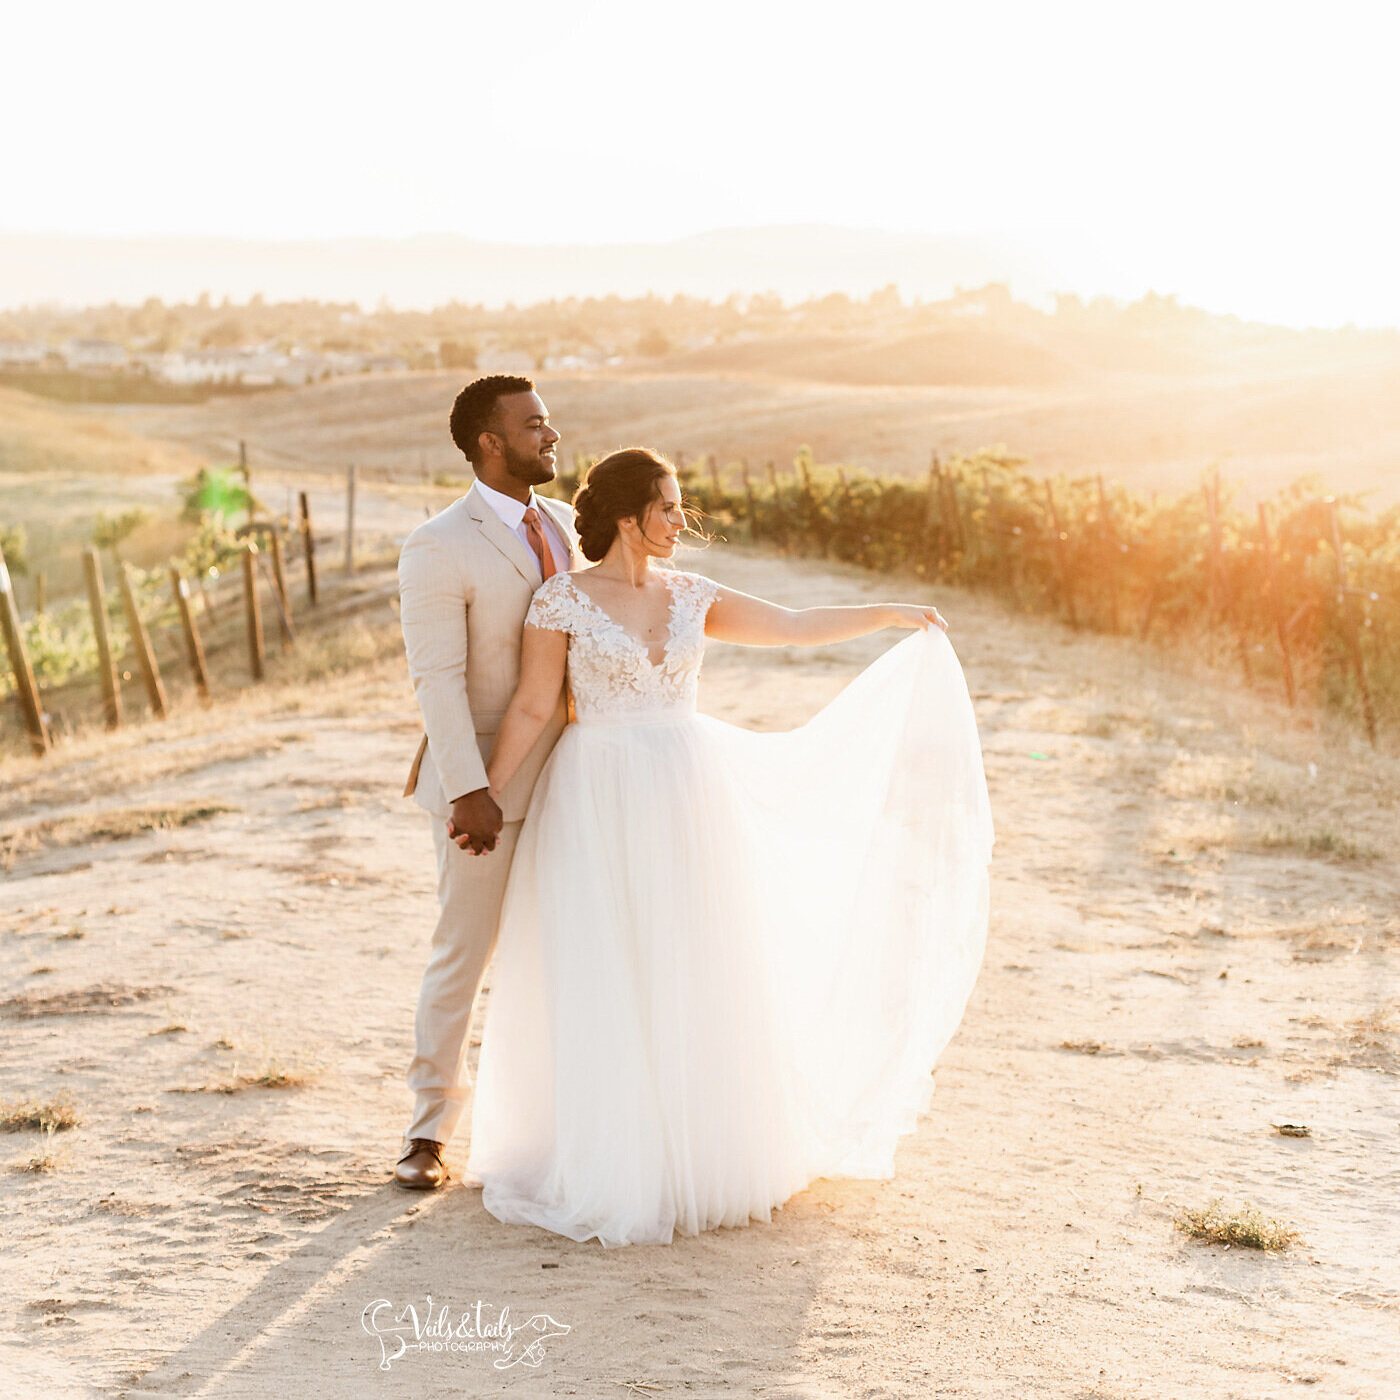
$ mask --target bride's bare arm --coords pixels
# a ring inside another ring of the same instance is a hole
[[[933,606],[905,604],[881,604],[790,609],[729,588],[721,588],[707,615],[705,634],[717,640],[750,646],[814,646],[850,639],[890,627],[948,629],[945,621]]]
[[[534,745],[556,707],[564,681],[567,651],[567,632],[526,626],[523,631],[519,682],[498,731],[487,769],[488,789],[496,801]]]

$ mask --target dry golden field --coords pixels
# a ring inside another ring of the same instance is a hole
[[[771,347],[722,366],[697,353],[695,368],[548,373],[535,376],[568,450],[602,452],[626,443],[645,443],[664,451],[788,462],[799,445],[810,444],[818,461],[843,463],[877,472],[913,473],[925,470],[932,449],[945,455],[1002,444],[1047,474],[1104,474],[1134,487],[1169,492],[1192,489],[1212,462],[1249,494],[1265,494],[1301,475],[1319,472],[1331,490],[1372,492],[1372,505],[1400,501],[1400,353],[1386,353],[1367,342],[1349,361],[1330,355],[1283,358],[1279,352],[1171,373],[1090,365],[1048,383],[874,383],[811,377],[822,368]],[[141,431],[226,460],[241,438],[272,462],[339,469],[349,462],[410,473],[461,471],[462,461],[446,434],[450,400],[472,373],[457,371],[372,377],[174,408],[138,408],[123,416]]]

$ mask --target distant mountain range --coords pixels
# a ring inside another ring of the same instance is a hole
[[[201,293],[242,302],[258,292],[269,300],[353,301],[368,309],[384,298],[397,308],[427,308],[453,301],[499,305],[577,296],[686,294],[720,301],[732,293],[774,292],[790,301],[841,290],[859,296],[895,283],[906,298],[941,299],[960,287],[1005,281],[1020,299],[1034,301],[1072,285],[1052,256],[1017,238],[934,237],[811,225],[713,231],[668,242],[606,245],[526,245],[484,242],[454,235],[423,235],[410,238],[266,242],[229,239],[156,237],[118,239],[0,233],[0,308],[45,303],[79,306],[118,302],[132,305],[155,295],[168,302],[196,300]]]

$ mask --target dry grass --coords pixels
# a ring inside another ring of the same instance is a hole
[[[99,727],[66,740],[60,753],[61,771],[54,773],[52,756],[42,768],[25,759],[0,767],[6,798],[0,806],[0,815],[10,817],[35,807],[84,801],[121,789],[126,790],[157,781],[170,781],[218,764],[236,764],[282,751],[290,736],[264,736],[229,741],[220,735],[197,747],[154,744],[139,726],[114,735]],[[203,716],[192,711],[181,717],[185,724],[197,723]],[[181,737],[179,728],[169,727],[171,738]],[[21,761],[27,764],[27,774],[19,771]]]
[[[80,1123],[81,1119],[70,1095],[65,1092],[47,1100],[29,1099],[0,1102],[0,1131],[11,1132],[34,1130],[51,1133],[72,1129]]]
[[[1227,1212],[1221,1207],[1221,1198],[1215,1198],[1203,1209],[1183,1209],[1172,1222],[1189,1237],[1227,1246],[1235,1245],[1270,1252],[1280,1251],[1301,1238],[1298,1232],[1283,1222],[1264,1216],[1258,1209],[1248,1202],[1238,1210]]]
[[[1356,840],[1329,827],[1307,829],[1294,826],[1272,826],[1255,838],[1242,837],[1237,844],[1241,849],[1250,849],[1320,858],[1342,863],[1369,863],[1380,859],[1381,850],[1366,842]]]
[[[131,1006],[156,997],[173,995],[174,989],[168,986],[132,986],[106,983],[57,993],[24,992],[0,1002],[0,1012],[22,1020],[45,1016],[102,1012]]]
[[[1084,1054],[1098,1054],[1107,1048],[1105,1043],[1093,1039],[1077,1040],[1064,1039],[1060,1043],[1060,1048]]]
[[[298,1055],[287,1059],[276,1053],[268,1053],[251,1072],[240,1072],[235,1065],[228,1077],[199,1085],[177,1086],[167,1091],[173,1093],[213,1093],[232,1095],[251,1088],[274,1089],[287,1089],[307,1087],[318,1081],[326,1068],[323,1063]],[[223,1039],[215,1043],[221,1048],[231,1048],[231,1042]]]
[[[68,1147],[54,1148],[53,1143],[54,1128],[44,1129],[43,1147],[39,1151],[20,1161],[13,1169],[18,1172],[35,1174],[53,1172],[68,1161]]]
[[[58,849],[97,842],[129,839],[160,830],[173,830],[237,810],[225,804],[201,802],[182,803],[115,809],[49,819],[23,826],[11,827],[0,833],[0,865],[9,870],[18,857],[39,849]]]

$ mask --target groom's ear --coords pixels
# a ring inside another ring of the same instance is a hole
[[[503,445],[501,438],[493,432],[484,429],[478,436],[478,448],[484,456],[502,455]]]

